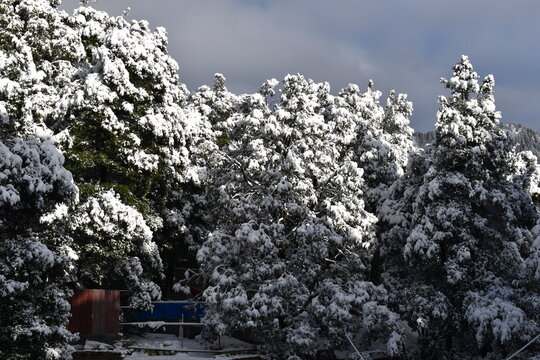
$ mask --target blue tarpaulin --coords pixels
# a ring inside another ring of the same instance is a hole
[[[154,307],[152,311],[142,310],[133,310],[126,313],[126,320],[131,322],[144,321],[177,321],[182,320],[182,315],[185,322],[186,321],[200,321],[204,314],[204,302],[168,301],[162,302],[154,302],[152,303]]]

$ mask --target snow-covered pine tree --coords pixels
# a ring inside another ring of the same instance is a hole
[[[512,180],[530,194],[537,207],[540,209],[540,165],[536,156],[530,151],[522,151],[517,154],[516,160],[514,165],[515,167],[515,173]]]
[[[412,139],[414,130],[410,127],[410,123],[409,119],[413,112],[413,103],[407,100],[407,94],[396,94],[395,90],[392,90],[387,99],[387,103],[385,109],[385,114],[382,123],[383,135],[384,139],[389,143],[390,152],[387,156],[386,166],[393,167],[391,174],[388,179],[384,179],[384,183],[389,184],[403,175],[409,160],[409,157],[413,150],[413,141]]]
[[[375,339],[387,342],[390,353],[398,353],[401,339],[396,323],[397,317],[384,306],[387,295],[384,289],[368,282],[371,254],[375,239],[374,229],[375,217],[364,209],[362,193],[362,172],[354,161],[358,116],[348,111],[344,98],[330,96],[328,84],[315,83],[298,75],[285,77],[280,100],[274,109],[268,108],[266,96],[272,96],[275,79],[262,86],[260,94],[244,95],[233,113],[215,124],[221,138],[219,155],[224,164],[210,173],[211,184],[206,195],[214,227],[198,251],[201,272],[207,276],[208,286],[204,294],[209,306],[205,321],[218,334],[242,332],[261,344],[271,359],[309,359],[317,353],[346,343],[345,333],[362,334],[365,342]]]
[[[73,279],[70,275],[76,257],[71,247],[71,240],[58,224],[49,225],[44,217],[50,212],[65,207],[77,199],[78,191],[69,172],[63,166],[64,159],[51,142],[33,139],[25,141],[15,138],[0,141],[0,325],[0,358],[5,359],[69,359],[72,349],[68,344],[76,337],[66,329],[70,308],[69,301],[72,293],[68,285]]]
[[[386,107],[381,106],[379,100],[382,93],[373,89],[373,84],[371,80],[366,92],[362,93],[357,86],[352,84],[348,86],[339,93],[339,97],[344,100],[349,111],[358,117],[356,153],[356,160],[364,172],[363,176],[365,180],[363,189],[366,194],[367,209],[372,212],[376,212],[378,204],[383,197],[386,190],[395,180],[402,176],[410,153],[413,149],[412,136],[413,131],[409,124],[409,118],[412,114],[412,103],[407,100],[407,94],[397,94],[392,90],[387,99]]]
[[[380,211],[380,218],[386,222],[387,230],[383,237],[387,250],[399,249],[405,258],[389,257],[383,279],[391,294],[396,308],[419,334],[419,356],[423,358],[442,358],[447,355],[469,358],[480,355],[501,358],[511,350],[516,349],[540,331],[538,324],[538,296],[531,284],[525,261],[529,254],[533,239],[530,231],[538,216],[530,197],[522,188],[508,180],[512,171],[511,144],[499,126],[500,113],[495,110],[493,91],[494,79],[488,75],[481,84],[467,57],[463,57],[454,67],[453,77],[441,80],[452,93],[451,98],[441,97],[436,126],[436,141],[430,153],[431,161],[417,161],[415,168],[393,186],[391,194]]]
[[[523,151],[518,154],[515,164],[515,173],[513,176],[513,181],[530,194],[535,204],[538,211],[540,211],[540,165],[536,156],[530,151]],[[531,281],[529,285],[531,288],[540,289],[540,215],[533,230],[534,242],[530,248],[530,252],[526,261],[530,276]],[[539,308],[534,307],[536,311],[540,311]]]
[[[222,74],[216,73],[214,76],[214,85],[211,87],[205,85],[200,87],[192,96],[190,100],[195,106],[196,108],[212,125],[223,121],[232,115],[233,113],[238,107],[241,101],[241,96],[236,95],[228,91],[226,84],[226,79]]]
[[[388,96],[384,109],[379,102],[381,92],[373,89],[373,82],[370,81],[366,93],[361,93],[356,85],[349,85],[339,93],[339,98],[343,99],[347,110],[356,116],[358,123],[356,133],[355,160],[363,171],[364,184],[362,188],[367,210],[376,214],[379,210],[390,186],[403,175],[410,155],[413,150],[412,135],[413,131],[409,124],[409,118],[413,112],[412,103],[407,100],[407,94],[396,94],[393,89]],[[371,279],[378,283],[380,275],[381,251],[378,243],[373,252],[372,269]],[[381,232],[379,225],[377,232]]]
[[[166,31],[161,27],[152,32],[146,21],[127,22],[122,16],[115,17],[87,6],[77,9],[71,16],[57,8],[59,0],[7,0],[0,3],[0,121],[10,124],[8,136],[51,138],[66,156],[66,166],[72,173],[81,191],[81,207],[99,198],[103,209],[114,207],[118,201],[135,211],[152,233],[152,239],[164,248],[170,247],[170,242],[182,241],[188,209],[182,195],[183,183],[198,183],[204,175],[204,165],[191,165],[190,150],[205,146],[205,127],[195,109],[187,104],[188,92],[178,79],[178,64],[168,55]],[[98,248],[103,241],[103,247],[94,253],[81,249],[89,242],[88,233],[73,231],[75,241],[81,240],[80,264],[86,261],[85,254],[103,254],[102,262],[117,258],[118,254],[106,253],[107,240],[96,235],[92,241]],[[155,262],[145,262],[152,254],[144,253],[148,248],[137,246],[136,241],[131,243],[131,251],[125,261],[140,261],[145,271],[159,272]],[[76,217],[84,213],[84,209],[78,209],[72,215]],[[128,243],[134,239],[127,236],[121,242]],[[111,190],[120,197],[108,196]],[[140,278],[134,272],[132,278]]]
[[[89,288],[100,287],[116,289],[127,287],[134,293],[130,298],[130,305],[136,308],[144,308],[148,306],[151,300],[161,297],[161,289],[151,281],[152,275],[156,278],[159,274],[152,274],[151,270],[162,271],[162,265],[157,246],[152,240],[152,232],[140,212],[128,205],[124,204],[113,190],[100,191],[97,195],[88,198],[76,208],[69,218],[68,228],[77,236],[77,241],[74,245],[74,249],[80,258],[84,259],[84,266],[79,266],[78,277],[77,281]],[[151,264],[144,273],[142,264]]]

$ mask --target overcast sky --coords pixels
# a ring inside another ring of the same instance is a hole
[[[451,75],[451,67],[463,53],[468,55],[480,77],[494,73],[496,82],[496,102],[503,115],[503,121],[519,123],[540,131],[540,0],[448,0],[444,1],[428,0],[141,0],[99,0],[93,6],[119,16],[125,8],[131,7],[128,19],[148,19],[152,28],[163,26],[168,32],[170,53],[180,64],[180,79],[193,91],[202,84],[212,84],[213,73],[220,72],[228,78],[228,89],[236,93],[255,92],[267,78],[281,79],[288,73],[300,73],[317,81],[329,81],[334,94],[350,82],[365,88],[370,78],[385,97],[389,90],[407,93],[415,108],[411,126],[420,131],[430,130],[434,126],[438,95],[447,94],[439,82],[440,77]],[[62,8],[70,12],[79,5],[79,0],[63,0]]]

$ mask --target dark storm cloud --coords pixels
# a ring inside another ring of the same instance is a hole
[[[450,76],[452,64],[463,54],[468,54],[480,76],[494,73],[496,80],[496,100],[506,122],[517,122],[540,130],[538,119],[540,112],[540,49],[538,45],[540,2],[534,0],[520,1],[466,0],[442,1],[414,0],[408,1],[308,0],[100,0],[93,6],[119,16],[128,5],[131,9],[128,19],[148,19],[153,27],[164,26],[168,29],[170,54],[180,63],[180,78],[192,90],[203,84],[211,84],[214,72],[223,73],[228,79],[228,88],[235,92],[254,92],[266,78],[281,78],[288,73],[301,73],[317,81],[329,81],[334,92],[351,82],[365,87],[369,78],[385,94],[392,88],[409,94],[415,108],[412,125],[421,132],[433,127],[439,94],[447,93],[439,84],[440,76]],[[62,7],[71,12],[79,3],[75,0],[64,0]]]

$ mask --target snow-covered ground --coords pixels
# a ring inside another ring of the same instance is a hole
[[[112,345],[94,341],[87,340],[82,351],[101,352],[114,352],[119,353],[125,356],[124,360],[140,360],[144,359],[161,360],[179,360],[214,359],[230,360],[235,359],[253,359],[256,352],[253,345],[235,338],[224,336],[213,344],[202,344],[196,340],[186,338],[182,339],[174,335],[170,334],[145,333],[140,335],[132,335],[125,337],[120,341]]]

